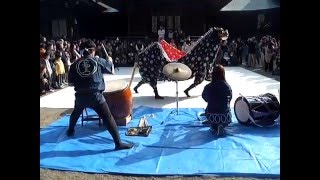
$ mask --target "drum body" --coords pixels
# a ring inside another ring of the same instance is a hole
[[[110,81],[106,82],[106,89],[104,93],[103,94],[107,102],[112,115],[116,121],[118,125],[126,125],[127,122],[126,119],[131,118],[132,111],[133,107],[133,99],[131,91],[126,81],[120,80],[113,80],[115,81]]]
[[[235,115],[239,123],[247,126],[252,125],[256,125],[262,127],[267,127],[275,125],[278,118],[280,114],[280,104],[277,98],[273,95],[269,93],[267,93],[262,95],[256,96],[242,96],[238,97],[235,101],[234,108]]]

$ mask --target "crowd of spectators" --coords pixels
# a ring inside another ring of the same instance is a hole
[[[253,68],[261,68],[275,75],[280,75],[280,40],[270,36],[269,34],[260,38],[252,37],[246,39],[240,38],[230,38],[227,40],[221,41],[220,45],[212,48],[219,48],[216,59],[216,63],[222,64],[225,66],[237,66],[241,65]],[[82,56],[82,43],[87,39],[83,38],[76,41],[68,41],[64,39],[59,39],[47,41],[45,37],[40,36],[40,95],[42,95],[68,86],[67,78],[70,65]],[[200,37],[192,37],[185,34],[181,29],[180,31],[171,29],[166,32],[158,32],[159,38],[154,40],[147,37],[125,38],[113,37],[115,38],[106,38],[103,40],[92,40],[97,44],[96,55],[103,58],[107,56],[111,56],[116,67],[123,66],[133,66],[137,54],[145,49],[148,45],[154,41],[159,41],[163,39],[178,49],[187,52],[192,49],[194,42]]]

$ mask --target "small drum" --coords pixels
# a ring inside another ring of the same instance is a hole
[[[119,126],[126,126],[126,125],[131,119],[132,112],[133,106],[133,99],[131,91],[126,81],[120,80],[115,80],[111,81],[107,81],[106,84],[106,89],[104,93],[103,94],[108,104],[111,113]]]
[[[234,108],[235,115],[239,123],[247,126],[251,125],[255,125],[261,127],[270,127],[275,125],[280,114],[280,104],[277,98],[273,95],[269,93],[267,93],[262,95],[256,96],[245,96],[247,97],[242,96],[238,97],[235,101]]]

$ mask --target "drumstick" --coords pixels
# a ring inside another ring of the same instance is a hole
[[[103,43],[101,43],[103,49],[107,57],[109,56]]]
[[[134,77],[135,70],[137,66],[137,64],[135,61],[133,68],[131,78],[129,82],[129,83],[128,87],[129,85],[129,89],[131,85]]]
[[[101,44],[104,51],[106,55],[106,58],[109,59],[109,62],[111,57],[111,61],[112,59],[111,55],[110,57],[106,50],[105,45],[104,47],[103,41]],[[114,69],[115,69],[114,66],[113,61],[110,62],[112,62],[112,74],[115,74]]]

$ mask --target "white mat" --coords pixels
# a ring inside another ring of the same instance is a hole
[[[278,89],[280,89],[280,82],[245,69],[240,67],[225,67],[226,71],[226,78],[233,91],[233,98],[230,105],[233,107],[234,102],[240,93],[245,96],[254,96],[266,93],[271,93],[279,98]],[[162,100],[155,100],[154,97],[153,89],[147,84],[142,85],[138,90],[140,94],[135,94],[133,90],[132,90],[134,101],[134,107],[143,106],[171,108],[176,108],[176,102],[175,98],[176,88],[176,84],[173,82],[162,82],[158,81],[158,90],[160,95],[166,98]],[[178,83],[179,89],[179,107],[184,108],[204,108],[206,105],[201,96],[202,91],[205,85],[210,83],[206,80],[188,93],[193,97],[187,98],[183,91],[193,83],[193,79],[189,80]],[[40,98],[40,107],[53,108],[74,108],[74,90],[72,86]],[[107,81],[121,79],[127,79],[128,83],[133,69],[124,67],[116,71],[116,75],[105,75],[106,86],[108,85]],[[131,90],[140,80],[140,76],[137,69],[131,86]]]

